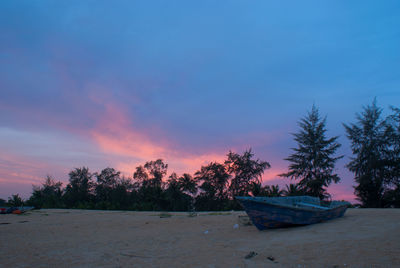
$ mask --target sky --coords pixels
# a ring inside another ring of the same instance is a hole
[[[122,1],[80,0],[62,1],[40,0],[0,1],[0,198],[6,199],[16,193],[25,198],[30,196],[33,185],[40,185],[48,174],[67,185],[69,170],[86,165],[93,172],[112,166],[130,178],[136,167],[148,161],[162,158],[169,166],[169,172],[193,173],[212,161],[223,161],[230,150],[240,153],[251,147],[256,158],[270,162],[271,166],[264,174],[263,183],[284,185],[291,182],[277,175],[286,171],[289,163],[285,159],[296,145],[291,134],[299,130],[297,123],[315,104],[327,119],[328,136],[339,136],[340,148],[337,155],[345,155],[335,166],[342,182],[327,189],[334,199],[353,200],[353,175],[344,168],[352,154],[342,123],[354,123],[357,114],[376,97],[378,105],[388,112],[389,105],[400,106],[400,2],[396,0],[378,1],[284,1]]]

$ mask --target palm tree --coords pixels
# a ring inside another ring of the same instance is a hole
[[[201,192],[196,198],[196,209],[201,210],[221,210],[225,209],[228,202],[228,191],[227,191],[230,175],[228,174],[224,165],[216,162],[212,162],[206,166],[202,166],[200,170],[195,173],[195,179],[197,182],[201,182],[199,188]]]
[[[19,207],[24,205],[24,202],[22,198],[17,194],[10,196],[8,200],[8,205],[15,207]]]
[[[252,184],[261,182],[262,176],[264,170],[270,168],[270,164],[266,161],[262,161],[259,159],[253,159],[254,155],[250,149],[244,152],[243,155],[238,154],[231,151],[227,154],[228,159],[224,162],[229,174],[232,176],[231,182],[229,186],[229,190],[231,197],[248,195],[251,190]]]
[[[250,191],[251,195],[255,197],[262,196],[268,196],[269,186],[264,186],[264,188],[260,182],[252,182],[250,186]]]
[[[185,173],[180,177],[179,176],[178,181],[181,191],[182,191],[186,193],[194,195],[197,191],[197,184],[193,177],[189,174]]]
[[[304,194],[304,192],[298,184],[288,184],[290,185],[286,185],[286,189],[282,191],[285,196],[299,196]]]
[[[283,195],[284,191],[280,189],[279,185],[273,185],[269,186],[266,186],[266,188],[267,196],[272,197],[279,197]]]

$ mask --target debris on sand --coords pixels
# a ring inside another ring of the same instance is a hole
[[[269,259],[271,261],[275,261],[275,258],[271,256],[267,257],[267,259]]]
[[[274,257],[270,255],[267,257],[268,260],[274,263],[278,263],[278,261],[276,261],[275,257]]]
[[[197,213],[193,211],[188,213],[188,217],[196,217],[197,215]]]
[[[249,217],[247,216],[239,215],[238,218],[239,224],[243,226],[251,226],[252,224],[252,223]]]
[[[252,251],[246,255],[245,258],[245,259],[249,259],[254,257],[258,254],[256,252]]]

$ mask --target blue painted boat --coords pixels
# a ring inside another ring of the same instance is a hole
[[[343,216],[347,208],[350,203],[343,201],[332,201],[326,204],[321,202],[319,198],[308,196],[292,196],[288,197],[235,197],[242,205],[254,225],[260,230],[293,226],[300,225],[307,225],[329,220]]]

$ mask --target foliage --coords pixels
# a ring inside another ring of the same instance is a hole
[[[355,194],[364,207],[375,207],[398,206],[399,195],[400,161],[400,147],[399,142],[400,134],[400,111],[396,108],[392,108],[393,114],[386,118],[382,118],[382,109],[378,107],[375,99],[371,105],[364,107],[362,113],[356,115],[357,122],[349,125],[344,124],[348,137],[351,142],[351,147],[353,156],[347,166],[350,171],[354,173],[356,183]]]
[[[263,196],[267,196],[268,194],[268,190],[267,186],[262,186],[261,182],[256,182],[252,181],[250,185],[250,194],[255,197]]]
[[[283,190],[283,194],[286,196],[298,196],[305,195],[304,191],[301,188],[298,184],[290,184],[285,186],[286,188],[287,189]]]
[[[115,193],[119,185],[120,177],[120,172],[118,172],[114,169],[109,167],[102,170],[99,174],[95,172],[94,176],[96,177],[95,194],[96,198],[95,198],[99,208],[105,209],[112,208],[112,203],[116,203],[114,198],[119,196],[115,194]]]
[[[93,198],[92,192],[94,185],[92,179],[93,175],[89,171],[88,167],[83,167],[81,168],[76,168],[69,173],[69,183],[66,188],[64,196],[65,203],[68,207],[77,208],[81,208],[85,207],[90,204]]]
[[[265,188],[266,196],[271,197],[278,197],[283,196],[284,192],[284,191],[280,189],[279,185],[266,185]]]
[[[265,169],[271,168],[268,162],[259,160],[259,159],[254,160],[252,159],[254,155],[251,151],[251,149],[245,151],[242,155],[230,151],[227,156],[228,158],[225,162],[226,167],[228,172],[232,177],[229,188],[230,195],[231,197],[248,195],[251,189],[252,183],[260,182]]]
[[[192,187],[195,187],[195,182],[188,173],[179,178],[177,177],[176,173],[172,173],[169,178],[168,182],[168,186],[165,192],[166,198],[169,202],[167,210],[174,211],[186,211],[190,210],[193,202],[193,198],[189,193],[196,190]]]
[[[227,209],[228,201],[228,192],[227,190],[230,177],[224,165],[216,162],[212,162],[206,166],[202,166],[200,170],[195,173],[195,180],[200,184],[199,188],[201,192],[196,198],[196,208],[199,210],[222,210]]]
[[[386,158],[386,174],[384,180],[385,185],[384,200],[385,206],[400,207],[400,108],[390,107],[393,113],[387,117],[387,128],[386,132],[389,137],[388,146],[385,154]]]
[[[344,124],[347,133],[347,137],[350,139],[352,152],[354,156],[347,165],[348,169],[355,174],[355,180],[358,184],[355,188],[355,193],[364,206],[371,207],[382,207],[383,188],[385,168],[383,156],[387,142],[385,135],[386,122],[381,117],[382,109],[377,107],[375,99],[372,105],[366,106],[361,114],[356,114],[357,123],[348,125]]]
[[[164,163],[162,159],[159,159],[155,161],[146,162],[144,166],[137,167],[133,177],[138,187],[138,198],[142,201],[138,205],[138,209],[145,210],[164,210],[168,208],[168,202],[165,196],[165,192],[162,188],[162,178],[166,175],[167,171],[168,165]]]
[[[33,186],[33,192],[31,196],[27,202],[27,204],[33,206],[37,208],[58,208],[63,207],[62,195],[63,195],[62,182],[56,182],[51,176],[47,176],[44,182],[41,187]]]
[[[90,173],[87,167],[73,169],[69,174],[69,182],[64,189],[61,182],[57,182],[49,175],[41,186],[33,186],[33,192],[26,204],[38,207],[53,208],[113,209],[136,210],[191,211],[191,215],[196,215],[195,210],[206,211],[239,209],[234,197],[247,195],[272,197],[281,196],[314,195],[322,198],[328,196],[327,188],[332,182],[337,183],[340,179],[334,172],[335,163],[342,156],[334,157],[335,152],[340,146],[336,137],[326,138],[326,118],[320,118],[318,110],[314,105],[312,109],[299,123],[300,131],[293,136],[298,145],[293,154],[286,158],[290,163],[288,172],[280,175],[296,180],[298,183],[286,185],[283,190],[277,185],[262,185],[262,175],[264,170],[270,168],[270,163],[255,158],[250,148],[242,154],[229,151],[227,158],[223,163],[212,162],[203,166],[192,175],[186,173],[179,176],[173,171],[165,181],[168,167],[161,158],[136,167],[132,178],[124,178],[118,170],[108,167],[97,173]],[[357,123],[345,126],[354,156],[347,166],[355,175],[356,186],[355,191],[363,206],[371,207],[400,207],[400,109],[391,107],[392,114],[385,119],[381,119],[381,110],[374,101],[372,105],[366,107],[361,115],[357,115]],[[24,203],[18,195],[14,195],[8,199],[8,205],[20,205]],[[0,205],[7,202],[0,200]]]
[[[337,183],[341,180],[338,175],[334,173],[335,162],[343,156],[335,157],[333,156],[338,148],[341,146],[337,141],[338,137],[326,138],[326,118],[320,118],[318,109],[313,105],[311,112],[299,121],[300,131],[294,135],[294,139],[297,143],[297,148],[291,148],[295,152],[285,159],[290,162],[289,168],[288,172],[280,175],[280,176],[298,180],[298,187],[307,194],[312,196],[316,196],[322,199],[329,196],[326,189],[332,182]]]
[[[22,198],[17,194],[13,195],[9,198],[7,203],[8,203],[9,206],[14,207],[19,207],[24,205],[24,202]]]
[[[297,183],[286,185],[285,190],[276,185],[262,185],[262,175],[265,169],[270,168],[270,163],[255,158],[250,148],[242,154],[229,151],[227,158],[223,163],[212,162],[203,166],[192,175],[186,173],[180,176],[172,172],[166,181],[168,166],[161,158],[136,167],[132,179],[121,177],[121,173],[113,168],[107,167],[99,173],[90,173],[88,167],[76,168],[69,173],[69,182],[65,188],[48,175],[42,186],[33,186],[33,192],[26,204],[38,207],[53,208],[118,209],[142,210],[187,211],[202,210],[230,210],[239,208],[233,196],[284,196],[311,195],[323,198],[328,197],[327,188],[330,184],[339,182],[340,178],[334,172],[335,162],[343,156],[334,157],[335,153],[340,146],[336,137],[326,138],[326,118],[320,118],[318,109],[313,106],[311,111],[299,121],[300,131],[293,136],[298,148],[293,148],[293,153],[287,159],[290,163],[288,172],[280,175],[297,181]],[[392,114],[385,118],[381,117],[381,110],[374,101],[372,105],[365,107],[362,113],[357,116],[357,122],[349,125],[344,124],[351,146],[353,156],[347,166],[354,174],[356,183],[355,192],[364,207],[400,207],[400,108],[391,107]],[[8,199],[8,205],[23,204],[23,200],[17,194]],[[3,205],[5,200],[0,200]]]

